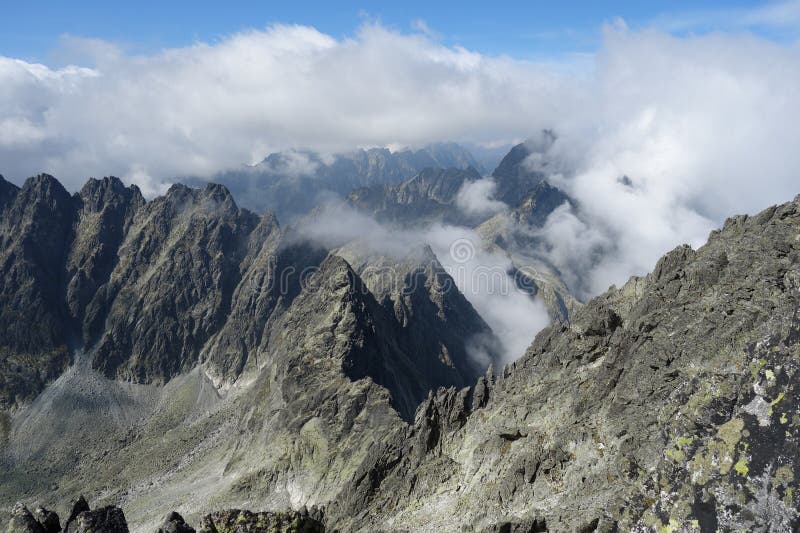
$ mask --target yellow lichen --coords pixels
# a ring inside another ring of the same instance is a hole
[[[718,430],[717,437],[721,439],[727,446],[729,451],[733,452],[737,443],[738,443],[741,437],[741,432],[744,426],[744,421],[738,418],[734,418],[722,425]]]
[[[785,465],[780,467],[776,471],[773,479],[773,483],[777,485],[787,485],[794,480],[794,475],[791,466]]]
[[[738,462],[734,466],[735,471],[743,476],[747,476],[749,472],[749,468],[747,465],[747,460],[743,457],[741,457]]]
[[[675,461],[678,462],[682,461],[685,457],[685,454],[682,448],[690,445],[694,442],[694,437],[690,436],[681,436],[675,439],[674,448],[667,449],[666,455]]]
[[[677,448],[672,448],[666,451],[667,456],[674,460],[674,461],[679,462],[681,461],[686,457],[683,451]]]
[[[785,393],[784,392],[780,392],[776,398],[772,401],[770,403],[771,406],[773,406],[777,404],[779,402],[785,397]]]

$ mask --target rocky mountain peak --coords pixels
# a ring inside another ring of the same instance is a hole
[[[566,203],[571,204],[572,200],[563,192],[559,189],[553,186],[547,180],[543,180],[538,183],[522,198],[517,207],[512,214],[515,220],[530,226],[540,227],[544,225],[549,215],[557,208]]]
[[[549,148],[555,139],[552,133],[546,130],[542,135],[541,139],[534,141],[527,141],[514,146],[502,160],[492,174],[497,184],[496,198],[513,207],[517,206],[530,192],[536,186],[545,179],[546,175],[533,165],[528,164],[528,158],[535,154],[543,155]]]
[[[19,222],[26,221],[36,223],[43,222],[46,218],[50,222],[61,225],[69,225],[74,211],[74,199],[66,189],[53,176],[46,174],[40,174],[26,180],[16,196],[13,208],[17,213],[10,216]]]
[[[80,190],[79,195],[84,205],[84,209],[88,209],[95,212],[101,212],[108,204],[116,204],[122,202],[126,202],[138,207],[144,205],[145,201],[138,187],[134,184],[127,188],[119,178],[111,176],[100,179],[90,178]]]

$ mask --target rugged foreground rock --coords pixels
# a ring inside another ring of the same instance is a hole
[[[608,291],[577,312],[569,325],[557,323],[539,334],[526,355],[492,379],[484,379],[475,391],[471,410],[468,391],[441,390],[420,408],[414,425],[381,453],[371,467],[358,477],[353,488],[326,508],[326,519],[344,530],[515,530],[590,531],[594,530],[793,531],[800,527],[797,489],[800,434],[800,199],[767,210],[754,217],[733,217],[697,252],[684,245],[661,258],[653,273]]]
[[[85,499],[81,496],[74,505],[71,513],[64,526],[65,533],[128,533],[128,526],[122,510],[114,506],[109,506],[93,510],[90,509]],[[33,514],[21,503],[17,503],[12,511],[11,518],[8,525],[7,533],[57,533],[62,530],[57,513],[38,507]]]
[[[201,522],[200,533],[325,533],[325,528],[319,519],[321,515],[315,508],[310,512],[304,508],[300,511],[278,512],[253,512],[235,509],[215,512],[204,516]],[[81,496],[73,506],[73,510],[66,522],[63,531],[67,533],[128,533],[129,529],[122,509],[115,506],[109,506],[90,511],[87,501]],[[33,514],[21,503],[17,503],[13,508],[7,530],[8,533],[58,533],[62,530],[57,514],[39,507]],[[185,522],[182,516],[176,512],[170,512],[154,533],[196,533],[195,529]]]

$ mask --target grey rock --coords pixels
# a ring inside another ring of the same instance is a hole
[[[79,514],[76,519],[74,529],[69,531],[77,533],[128,533],[129,529],[123,512],[119,507],[113,506],[108,506],[90,511],[85,511]]]
[[[46,533],[58,533],[61,529],[59,517],[56,512],[38,506],[34,511],[34,515],[43,528]]]
[[[259,512],[255,513],[247,510],[232,509],[213,513],[204,516],[201,525],[201,533],[250,533],[325,533],[325,526],[306,512]]]
[[[70,362],[69,348],[70,328],[66,306],[62,298],[62,284],[66,275],[64,264],[73,232],[76,202],[54,177],[42,174],[27,180],[22,188],[9,194],[10,187],[5,187],[5,203],[13,199],[13,203],[6,204],[0,224],[0,274],[4,282],[0,285],[0,321],[5,325],[0,331],[0,409],[9,408],[32,398],[41,391],[45,384],[59,375]]]
[[[75,365],[40,395],[29,410],[24,401],[9,417],[0,495],[17,494],[23,488],[43,497],[78,486],[133,504],[134,524],[155,523],[200,478],[220,486],[209,499],[217,509],[261,502],[266,510],[322,505],[327,529],[347,531],[511,530],[598,531],[659,529],[742,530],[796,529],[800,392],[800,199],[751,216],[733,217],[698,250],[682,246],[661,258],[651,274],[607,291],[541,332],[523,357],[492,375],[463,364],[458,324],[481,325],[459,296],[430,290],[444,279],[434,263],[418,271],[410,258],[404,265],[415,290],[395,292],[365,268],[379,260],[340,250],[332,254],[299,243],[270,219],[243,212],[221,188],[193,191],[178,187],[165,197],[134,209],[109,275],[84,309],[98,317],[98,344],[86,347],[103,376]],[[84,228],[85,203],[63,193],[47,178],[39,178],[15,193],[12,207],[3,212],[3,259],[23,283],[3,293],[9,302],[22,296],[36,312],[24,315],[28,328],[38,316],[56,329],[32,333],[46,347],[64,331],[85,332],[67,301],[73,229],[64,230],[67,252],[46,256],[59,259],[57,291],[48,292],[34,247],[26,248],[18,235],[39,236],[37,224],[67,220],[72,228]],[[90,512],[84,499],[66,520],[70,531],[124,526],[124,515],[112,507]],[[278,277],[269,256],[285,265],[314,267],[310,278],[275,293],[267,282]],[[233,519],[258,528],[258,513],[227,511],[210,520],[219,533]],[[47,435],[51,425],[67,429],[27,456],[28,436]],[[64,417],[47,417],[75,397],[97,394]],[[6,347],[27,343],[19,335],[3,333]],[[25,368],[41,368],[38,347]],[[35,527],[28,515],[17,509],[23,527]],[[169,507],[142,510],[143,501]],[[89,420],[76,430],[74,420]]]
[[[426,224],[433,220],[440,220],[455,224],[473,225],[481,220],[466,215],[456,204],[457,194],[464,184],[481,179],[480,173],[472,167],[464,169],[450,168],[446,169],[434,168],[427,168],[410,178],[397,184],[376,185],[357,189],[350,193],[347,199],[351,206],[374,215],[378,220],[417,226]]]
[[[392,460],[372,490],[362,490],[357,500],[342,502],[355,507],[328,506],[327,519],[343,528],[412,530],[511,527],[524,523],[523,514],[545,520],[549,531],[601,531],[670,528],[700,529],[793,530],[800,526],[795,481],[797,477],[799,343],[800,201],[766,209],[757,216],[733,218],[699,250],[679,247],[659,261],[652,274],[608,291],[577,311],[568,324],[554,324],[539,334],[527,354],[500,373],[485,405],[452,425],[438,412],[418,418],[406,438],[391,448]],[[769,407],[762,421],[747,408],[758,397]],[[413,444],[417,434],[435,446]],[[441,391],[436,396],[452,398],[452,392]]]
[[[74,527],[78,516],[84,512],[90,511],[89,505],[84,496],[80,495],[78,499],[73,504],[70,512],[64,526],[64,531],[67,533],[74,531]]]
[[[181,515],[174,511],[171,512],[165,517],[164,522],[156,531],[156,533],[195,533],[196,530],[187,524],[186,523]]]
[[[33,515],[23,504],[18,502],[14,507],[12,511],[11,516],[7,529],[8,533],[43,533],[46,531],[43,526],[39,523]]]

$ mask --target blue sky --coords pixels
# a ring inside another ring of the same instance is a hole
[[[213,43],[241,30],[264,28],[273,23],[310,25],[336,38],[350,36],[364,21],[376,21],[398,31],[419,31],[421,20],[440,42],[447,45],[458,45],[487,54],[506,54],[516,58],[543,58],[575,52],[591,52],[600,45],[601,27],[621,16],[631,29],[656,25],[675,33],[699,33],[720,29],[747,30],[779,40],[794,38],[794,28],[781,28],[781,24],[744,15],[764,9],[765,2],[676,1],[572,2],[426,2],[415,0],[400,2],[279,2],[231,1],[227,2],[183,1],[157,2],[146,0],[125,3],[101,1],[70,2],[12,1],[3,0],[0,21],[0,55],[51,64],[65,61],[57,52],[60,38],[65,35],[114,41],[133,53],[149,53],[164,48],[174,48],[200,41]]]

